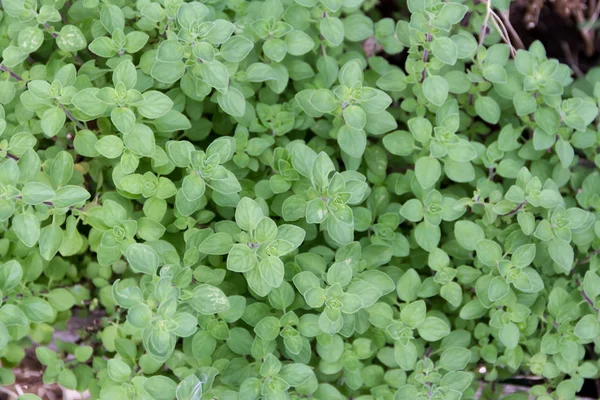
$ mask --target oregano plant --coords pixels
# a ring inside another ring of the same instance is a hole
[[[356,0],[136,0],[1,0],[0,17],[0,386],[18,384],[17,370],[27,357],[39,361],[43,383],[77,391],[85,398],[105,400],[300,400],[520,399],[574,400],[587,380],[600,379],[600,75],[594,72],[576,80],[570,68],[547,56],[543,43],[535,41],[527,49],[514,47],[500,16],[510,6],[508,1],[406,0],[406,17],[381,19],[372,1]],[[534,377],[529,387],[505,397],[502,386],[520,376]],[[39,400],[36,393],[16,393],[19,400]],[[64,330],[78,339],[61,341]]]

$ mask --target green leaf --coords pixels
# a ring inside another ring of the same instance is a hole
[[[201,314],[206,315],[210,315],[229,310],[230,304],[228,299],[225,295],[219,288],[206,284],[202,284],[195,287],[191,294],[190,305]]]
[[[537,102],[535,98],[531,94],[527,92],[522,91],[515,94],[513,98],[513,103],[518,116],[522,116],[530,114],[535,112],[537,108]]]
[[[3,291],[7,291],[17,286],[20,282],[23,276],[23,270],[20,264],[15,260],[11,260],[1,265],[0,270],[0,287]]]
[[[235,220],[238,226],[243,230],[247,231],[247,232],[255,230],[261,221],[264,215],[262,210],[256,201],[247,197],[243,197],[240,201],[237,206],[235,212]]]
[[[404,344],[400,341],[396,341],[394,345],[394,359],[402,369],[406,371],[410,371],[414,369],[415,364],[417,360],[417,350],[414,344],[410,341],[406,344]],[[407,394],[405,391],[403,394]],[[404,397],[400,397],[401,400]]]
[[[441,175],[441,166],[438,160],[432,157],[422,157],[417,160],[415,167],[415,175],[420,185],[424,188],[429,188],[434,186],[439,179]]]
[[[177,386],[176,391],[176,396],[177,400],[200,400],[202,396],[202,388],[203,384],[197,376],[193,374],[187,377],[180,382]]]
[[[485,234],[483,229],[478,225],[470,221],[465,220],[461,220],[456,222],[454,226],[454,234],[458,242],[461,246],[467,250],[471,251],[475,251],[477,248],[477,243],[485,238]]]
[[[28,247],[33,247],[37,243],[40,236],[40,222],[32,213],[16,214],[12,220],[12,227],[15,232],[20,240]]]
[[[153,376],[143,381],[143,387],[153,399],[158,400],[174,400],[177,387],[177,384],[167,377],[158,375],[159,376]]]
[[[205,63],[201,64],[200,70],[202,77],[207,84],[212,87],[216,89],[221,91],[225,91],[229,83],[229,74],[226,67],[220,62],[215,60],[215,61],[209,63]]]
[[[502,248],[495,242],[491,240],[483,239],[485,240],[479,240],[476,245],[477,256],[482,263],[488,266],[493,267],[497,266],[498,262],[502,259]]]
[[[224,43],[220,47],[220,53],[223,58],[227,61],[232,62],[240,62],[245,59],[250,52],[254,46],[253,42],[247,38],[240,35],[236,35],[231,37]]]
[[[587,341],[593,340],[600,335],[600,323],[595,315],[587,314],[580,319],[575,326],[574,333],[579,339]]]
[[[105,36],[101,36],[93,40],[89,45],[89,50],[93,53],[101,57],[108,58],[115,56],[117,53],[117,47],[113,40]]]
[[[300,56],[305,54],[312,50],[314,46],[314,41],[309,35],[302,31],[295,30],[285,35],[285,42],[287,45],[287,52],[294,56]]]
[[[425,250],[430,251],[437,247],[439,243],[441,236],[441,232],[439,226],[433,225],[426,220],[421,222],[416,226],[414,234],[415,234],[415,238],[419,246]]]
[[[156,119],[165,115],[173,106],[173,101],[169,97],[162,93],[157,91],[151,90],[143,93],[143,99],[140,103],[136,104],[137,111],[144,117],[150,119]]]
[[[101,138],[97,141],[95,145],[95,149],[103,156],[107,158],[112,159],[116,158],[120,156],[123,150],[123,143],[121,139],[117,136],[113,135],[109,135]]]
[[[115,5],[110,5],[108,4],[101,8],[100,13],[100,20],[103,26],[109,33],[114,34],[115,30],[123,30],[125,25],[125,19],[124,15],[122,11],[119,7]]]
[[[508,77],[506,70],[503,66],[496,64],[489,64],[483,67],[482,73],[485,79],[491,82],[498,83],[507,83]],[[516,99],[518,95],[518,93],[513,99],[515,106],[518,111],[517,103]]]
[[[535,257],[536,253],[536,248],[535,244],[529,244],[518,247],[513,253],[511,260],[514,265],[519,268],[523,268],[526,267],[532,263]]]
[[[292,387],[297,387],[302,385],[308,382],[312,377],[313,379],[315,375],[312,369],[308,366],[304,364],[298,363],[293,363],[283,366],[280,372],[279,376]]]
[[[251,270],[257,266],[258,262],[253,250],[246,244],[234,244],[229,252],[227,260],[227,269],[236,272],[246,272]]]
[[[137,77],[136,68],[130,60],[125,60],[120,62],[118,66],[114,69],[112,80],[113,80],[113,84],[117,87],[118,84],[123,84],[126,89],[131,89],[135,86],[137,81]]]
[[[403,91],[407,85],[405,81],[406,76],[402,70],[393,69],[382,75],[377,81],[376,84],[380,89],[392,92],[397,91]]]
[[[279,335],[281,326],[278,318],[271,316],[267,316],[258,322],[253,331],[262,339],[266,341],[271,341],[276,339]]]
[[[183,77],[186,71],[185,64],[181,61],[178,60],[173,62],[162,61],[158,61],[154,64],[150,73],[153,78],[160,82],[167,84],[171,84],[176,82]]]
[[[574,253],[573,249],[570,244],[559,239],[553,239],[548,247],[548,250],[551,258],[556,264],[563,273],[568,274],[573,267],[574,259]]]
[[[27,204],[32,205],[36,205],[51,201],[55,195],[54,190],[46,185],[36,182],[28,182],[23,188],[21,193],[22,195],[22,200]]]
[[[240,91],[233,87],[229,87],[226,93],[218,93],[217,98],[219,105],[225,112],[234,117],[241,117],[244,115],[246,108],[246,101],[243,95]]]
[[[273,39],[267,39],[264,43],[262,47],[263,53],[270,59],[275,62],[281,62],[286,55],[288,50],[288,45],[284,40],[272,38]]]
[[[60,151],[54,158],[52,162],[49,175],[54,186],[59,187],[67,184],[71,178],[73,174],[73,170],[74,164],[72,156],[66,151]]]
[[[73,25],[64,25],[56,38],[56,43],[58,47],[62,50],[69,52],[76,52],[85,49],[87,45],[87,42],[84,35],[78,27]]]
[[[431,43],[431,48],[433,55],[439,59],[444,63],[449,65],[453,65],[457,62],[458,53],[457,46],[451,39],[447,37],[439,37],[434,39]]]
[[[333,111],[337,106],[337,102],[331,90],[325,89],[319,89],[314,92],[310,98],[310,104],[317,110],[322,113],[328,113]]]
[[[188,201],[194,201],[200,198],[204,195],[206,187],[205,180],[199,175],[195,174],[191,174],[186,176],[183,180],[181,189],[183,194]]]
[[[62,208],[74,206],[82,203],[90,198],[90,194],[87,190],[80,186],[72,185],[68,185],[62,187],[56,191],[56,193],[52,201],[54,206],[57,208]]]
[[[434,76],[428,76],[423,82],[422,89],[423,87],[423,93],[428,101],[432,103],[437,106],[442,106],[445,102],[448,96],[449,88],[448,81],[447,83],[446,79],[440,76],[432,75]]]
[[[457,347],[453,347],[447,349],[443,351],[440,357],[439,363],[440,367],[448,371],[456,371],[465,369],[471,358],[471,351],[465,348]]]
[[[509,292],[509,286],[503,277],[497,276],[490,281],[488,292],[488,297],[491,302],[495,302],[505,297]]]
[[[40,233],[39,242],[39,248],[41,256],[47,261],[51,261],[58,251],[62,244],[64,235],[62,229],[55,224],[50,224],[41,229]]]
[[[486,122],[490,124],[497,124],[500,118],[500,114],[501,112],[500,107],[497,102],[493,98],[486,96],[478,96],[474,104],[476,113]]]
[[[412,222],[418,222],[422,220],[424,215],[423,205],[420,200],[416,199],[410,199],[404,204],[400,210],[400,213],[403,217]]]
[[[38,323],[51,322],[55,317],[55,312],[51,305],[47,302],[39,298],[34,297],[30,297],[22,300],[20,307],[25,315],[30,321],[34,323]]]
[[[501,327],[499,331],[499,336],[500,340],[507,348],[511,350],[517,347],[520,339],[520,334],[518,326],[514,322],[509,322],[508,324]]]
[[[112,110],[110,116],[111,120],[117,129],[122,133],[126,134],[131,132],[134,128],[136,119],[135,115],[132,110],[126,107],[117,107]]]
[[[361,129],[354,128],[349,125],[343,125],[338,132],[338,143],[341,149],[347,154],[353,157],[359,158],[363,155],[366,148],[367,140],[366,133]]]
[[[414,138],[409,132],[405,131],[395,131],[388,134],[383,138],[382,142],[385,148],[391,153],[395,155],[402,156],[409,156],[414,150]]]
[[[55,137],[65,124],[66,119],[66,115],[62,109],[57,107],[53,107],[46,110],[43,114],[41,120],[41,125],[43,133],[48,137]]]
[[[450,334],[450,329],[446,322],[436,317],[426,317],[423,323],[417,327],[419,334],[424,340],[432,342],[437,341],[445,337]]]
[[[127,364],[122,361],[118,359],[110,359],[107,364],[107,368],[108,374],[111,379],[116,382],[124,382],[128,380],[131,374],[131,368]]]
[[[320,19],[319,30],[321,34],[330,45],[334,47],[339,46],[343,42],[344,36],[344,26],[342,22],[339,18],[335,17],[331,17],[327,16],[327,17]]]
[[[418,327],[425,322],[426,316],[426,306],[424,301],[420,300],[409,304],[401,310],[400,319],[411,328],[413,329]]]
[[[135,272],[151,275],[155,275],[159,265],[159,259],[157,253],[149,246],[145,244],[139,244],[138,243],[129,245],[126,251],[125,256],[131,268]]]
[[[270,256],[261,260],[258,265],[258,269],[262,278],[270,287],[275,288],[279,287],[283,281],[284,273],[284,266],[282,261],[278,257]]]
[[[211,235],[206,239],[198,246],[198,250],[202,253],[213,255],[220,255],[227,254],[232,247],[233,243],[232,236],[225,232],[219,232]]]

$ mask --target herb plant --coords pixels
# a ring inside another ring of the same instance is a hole
[[[515,50],[494,11],[507,9],[507,1],[408,0],[409,19],[378,18],[370,0],[210,0],[204,1],[152,0],[2,0],[0,11],[0,357],[0,384],[13,384],[15,369],[29,353],[43,365],[43,380],[104,400],[249,400],[308,399],[333,400],[473,399],[482,393],[489,399],[573,400],[587,379],[600,379],[600,143],[599,125],[600,75],[593,73],[575,82],[569,67],[547,57],[542,43]],[[540,377],[530,391],[503,397],[502,382],[522,374]],[[99,322],[81,331],[76,344],[54,340],[55,333],[69,329],[69,321],[89,317]],[[24,393],[19,400],[31,400],[39,397]]]

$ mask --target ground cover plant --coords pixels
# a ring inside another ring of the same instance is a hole
[[[13,388],[16,368],[29,357],[38,360],[45,385],[56,383],[96,399],[169,400],[384,399],[574,399],[587,380],[599,379],[600,327],[600,166],[598,122],[600,75],[591,73],[575,82],[570,67],[548,58],[541,42],[519,50],[505,14],[509,1],[454,2],[408,0],[409,19],[378,18],[371,0],[208,0],[200,3],[177,0],[2,0],[0,11],[0,295],[0,384]],[[528,390],[504,396],[503,384],[523,375],[534,380]],[[75,320],[85,321],[74,343],[59,339]],[[38,399],[35,393],[16,393],[20,400]]]

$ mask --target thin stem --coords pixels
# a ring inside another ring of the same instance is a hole
[[[525,47],[523,43],[518,34],[512,25],[510,21],[510,18],[508,12],[499,12],[498,14],[502,20],[512,39],[515,44],[517,49],[524,49]]]
[[[516,56],[516,50],[511,41],[508,33],[502,21],[498,15],[493,11],[491,12],[492,18],[492,22],[499,33],[503,41],[509,45],[512,58]]]
[[[586,24],[582,30],[587,31],[588,31],[593,28],[593,26],[600,16],[600,2],[598,2],[595,8],[593,13]]]
[[[509,45],[512,57],[516,56],[516,49],[512,44],[505,24],[501,18],[496,14],[492,8],[491,0],[485,0],[486,8],[486,12],[480,33],[479,44],[480,48],[483,44],[486,34],[486,30],[487,30],[490,18],[491,16],[492,23],[503,41]],[[519,38],[518,42],[522,47],[522,43]],[[507,23],[510,25],[510,22]],[[514,33],[516,34],[516,30]]]
[[[425,48],[423,52],[423,54],[422,59],[423,63],[427,63],[429,53],[427,49]],[[423,69],[420,82],[422,83],[425,80],[427,72],[425,66],[424,69]],[[428,33],[427,32],[426,38],[426,42],[430,42],[432,38],[430,34]]]
[[[566,41],[560,41],[560,44],[564,54],[567,62],[570,68],[572,69],[576,76],[581,77],[584,75],[583,73],[578,66],[575,58],[570,50],[569,45]]]
[[[3,387],[0,387],[0,392],[7,394],[14,397],[15,399],[19,397],[19,395],[14,392],[10,391],[10,390]]]
[[[487,31],[489,19],[492,11],[491,6],[491,2],[492,1],[489,0],[485,1],[486,7],[486,13],[480,30],[479,41],[479,47],[483,46],[483,43],[485,38],[487,34]]]
[[[598,249],[589,254],[584,258],[578,261],[576,265],[579,265],[584,264],[590,261],[592,257],[598,254],[600,254],[600,249]]]
[[[57,38],[58,36],[58,34],[56,32],[52,31],[52,28],[47,22],[43,24],[44,28],[48,31],[53,38]]]
[[[578,278],[576,281],[577,286],[580,288],[580,291],[584,299],[596,313],[600,313],[600,309],[596,307],[594,303],[585,292],[581,286],[581,282]]]
[[[83,129],[87,129],[87,127],[80,121],[75,118],[70,111],[66,109],[66,107],[62,104],[60,104],[61,109],[62,109],[65,114],[71,121],[75,123],[78,128]]]
[[[18,81],[23,81],[23,79],[18,75],[4,66],[5,65],[0,64],[0,70],[5,72],[9,72],[10,76],[17,80]]]
[[[503,216],[510,216],[515,214],[522,208],[527,204],[527,200],[522,201],[517,207],[508,213],[506,214],[501,215]]]

